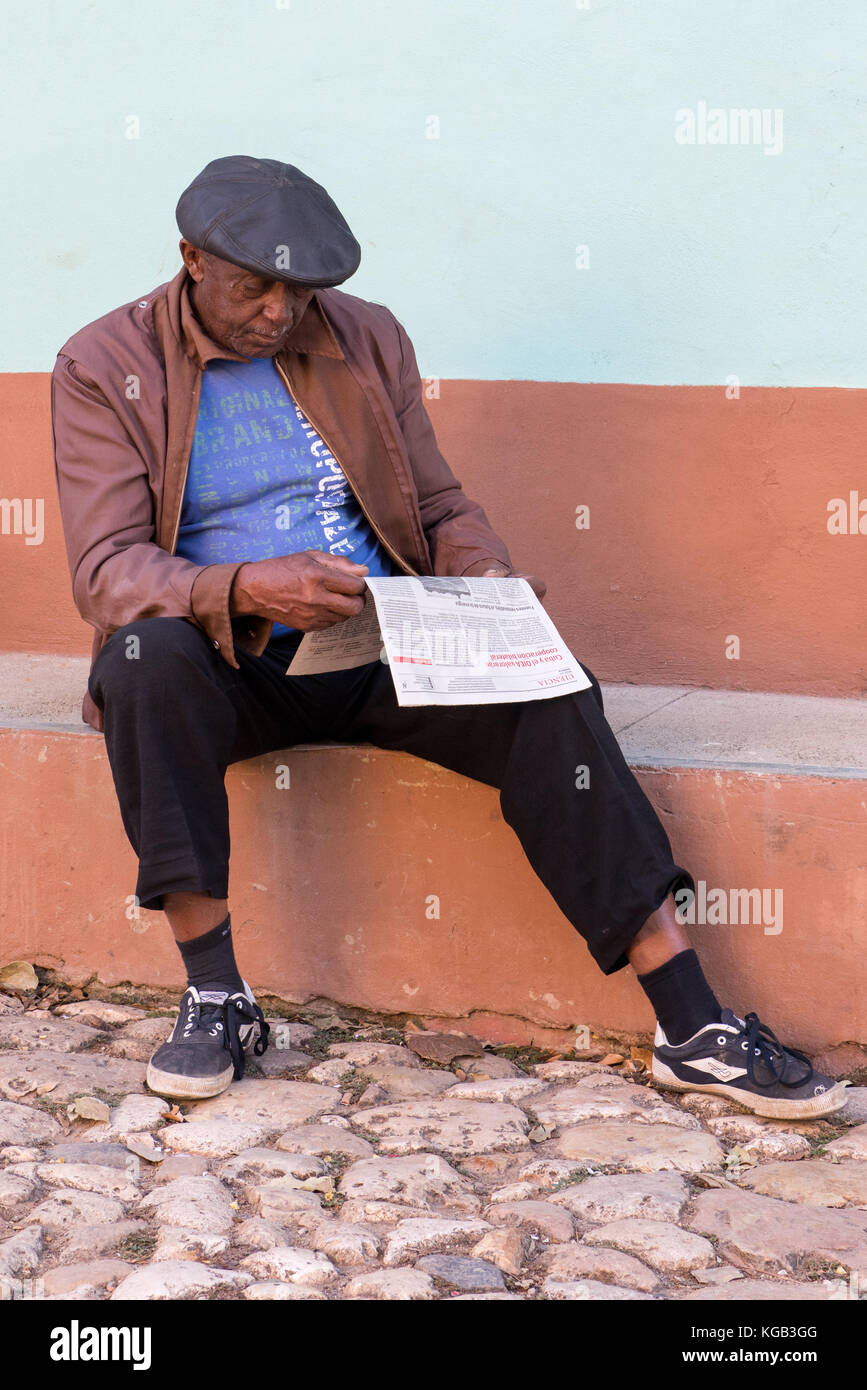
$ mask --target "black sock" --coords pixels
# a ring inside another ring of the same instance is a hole
[[[228,914],[223,922],[208,932],[194,939],[177,943],[187,971],[187,982],[199,990],[224,991],[230,994],[243,990],[243,982],[236,965],[231,934],[231,918]]]
[[[685,1041],[707,1024],[720,1021],[722,1008],[705,978],[695,950],[689,949],[679,953],[660,967],[637,977],[652,1005],[657,1018],[669,1042],[676,1045]]]

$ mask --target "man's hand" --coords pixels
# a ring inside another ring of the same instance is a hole
[[[523,578],[529,583],[538,599],[543,599],[547,590],[546,582],[537,576],[521,572],[510,571],[503,567],[496,567],[484,571],[482,577],[500,577]]]
[[[257,615],[305,632],[320,631],[361,612],[367,567],[318,550],[309,550],[282,557],[243,564],[237,573],[231,590],[230,611],[232,615]]]

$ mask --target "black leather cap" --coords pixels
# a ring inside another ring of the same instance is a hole
[[[315,289],[340,284],[357,271],[362,250],[327,191],[296,167],[279,161],[234,155],[210,162],[182,194],[176,208],[176,221],[183,238],[199,248],[260,275]]]

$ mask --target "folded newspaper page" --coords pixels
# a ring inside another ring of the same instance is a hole
[[[380,659],[383,652],[383,641],[375,603],[370,589],[364,595],[364,608],[358,616],[349,618],[321,631],[309,633],[304,636],[286,672],[287,675],[309,675],[354,668]]]
[[[590,681],[565,644],[526,580],[514,578],[396,577],[367,579],[368,594],[362,614],[304,638],[286,673],[295,676],[345,669],[379,659],[388,661],[400,706],[489,704],[540,699],[590,688]]]

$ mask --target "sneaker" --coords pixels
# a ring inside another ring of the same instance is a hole
[[[707,1092],[721,1095],[757,1115],[777,1119],[815,1119],[840,1110],[847,1103],[847,1088],[829,1077],[815,1072],[808,1058],[796,1050],[782,1046],[773,1032],[752,1012],[743,1019],[724,1008],[720,1022],[705,1026],[680,1046],[669,1043],[659,1023],[656,1028],[651,1075],[662,1086],[681,1091]]]
[[[267,1048],[269,1028],[248,984],[244,981],[244,991],[229,995],[223,992],[199,991],[193,986],[188,987],[181,1000],[178,1018],[170,1039],[155,1051],[149,1062],[146,1075],[147,1086],[156,1093],[170,1098],[203,1099],[218,1095],[235,1079],[241,1079],[245,1070],[245,1054],[251,1047],[256,1055],[262,1055]]]

